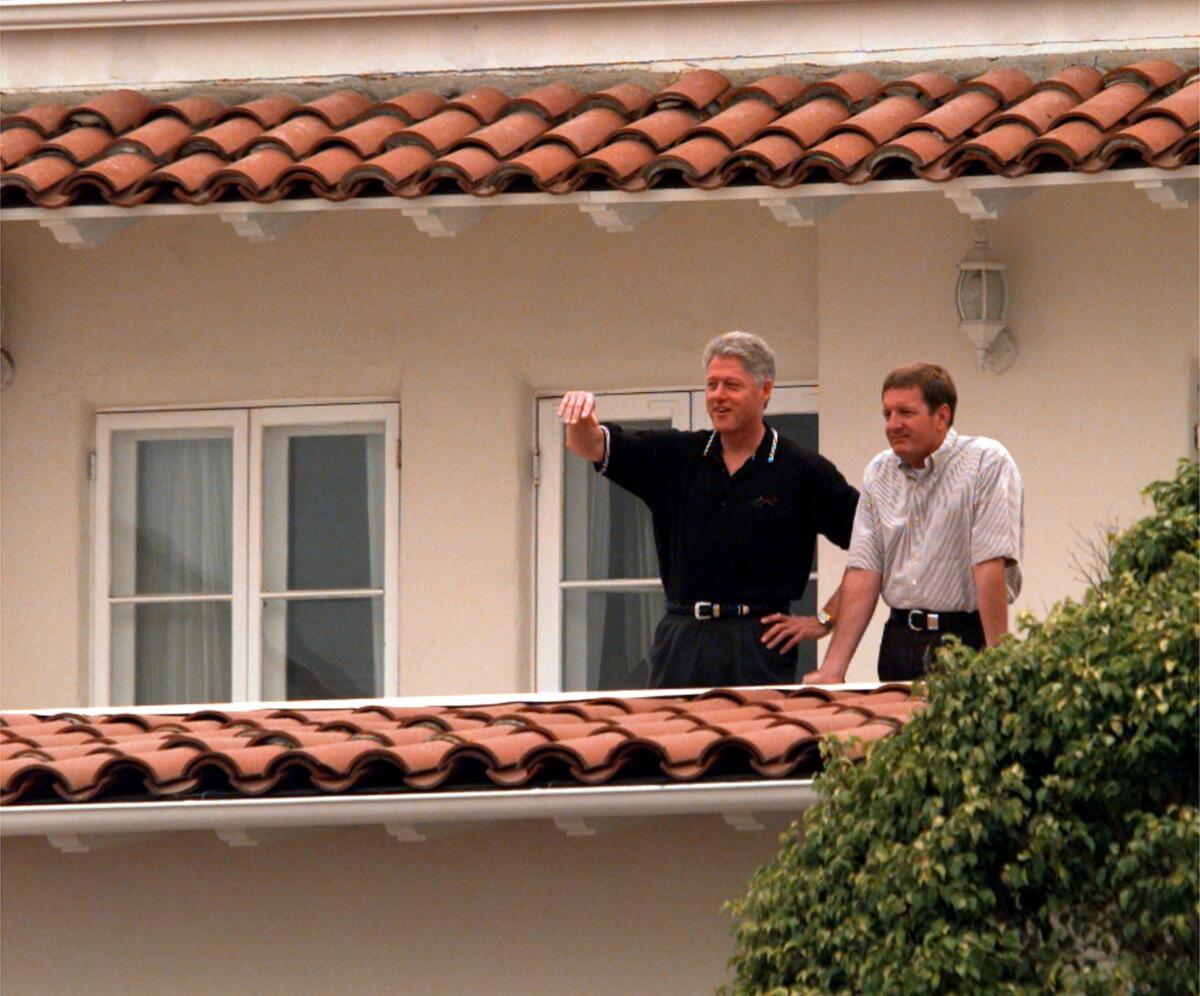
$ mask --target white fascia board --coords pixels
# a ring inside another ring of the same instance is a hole
[[[72,28],[93,28],[351,18],[443,15],[663,7],[696,7],[720,5],[778,4],[779,0],[77,0],[65,3],[58,0],[0,0],[4,30],[38,30]],[[794,3],[817,3],[825,0],[790,0]],[[865,0],[837,0],[844,4]]]
[[[419,826],[537,820],[570,820],[777,813],[795,817],[820,800],[811,779],[799,780],[728,782],[600,787],[513,789],[427,793],[402,792],[386,794],[156,802],[98,802],[75,804],[17,805],[0,810],[0,837],[73,835],[77,836],[210,830],[218,832],[404,824]]]
[[[55,209],[28,207],[0,209],[0,221],[45,221],[56,218],[198,217],[204,215],[411,209],[415,206],[443,209],[577,206],[585,204],[720,203],[735,201],[780,201],[793,199],[923,193],[945,195],[954,191],[1033,189],[1090,186],[1100,184],[1135,184],[1139,181],[1175,181],[1200,179],[1200,166],[1189,166],[1174,170],[1147,168],[1108,170],[1093,174],[1069,172],[1030,174],[1016,179],[993,175],[960,177],[940,184],[921,179],[874,180],[855,186],[832,182],[807,184],[786,188],[759,186],[726,187],[708,191],[688,187],[652,189],[634,194],[616,190],[582,191],[559,195],[544,193],[503,193],[483,199],[469,194],[439,194],[413,199],[394,197],[353,198],[339,203],[318,198],[290,199],[271,203],[221,202],[195,206],[181,203],[145,204],[128,208],[105,204],[71,206]]]

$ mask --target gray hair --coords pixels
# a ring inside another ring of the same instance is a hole
[[[718,336],[709,342],[704,351],[703,360],[705,369],[714,357],[728,357],[738,359],[757,384],[761,384],[768,380],[773,382],[776,378],[775,354],[765,341],[756,335],[741,331],[732,331]]]

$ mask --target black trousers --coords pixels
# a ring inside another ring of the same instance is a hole
[[[966,645],[978,650],[983,648],[985,640],[981,622],[977,613],[970,622],[936,631],[914,631],[905,623],[889,620],[885,626],[881,641],[878,663],[878,673],[881,681],[911,681],[924,676],[928,664],[946,635],[955,635]]]
[[[673,688],[787,684],[795,683],[798,657],[796,648],[783,655],[760,642],[765,629],[760,616],[698,620],[686,615],[667,614],[658,625],[650,655],[650,688]]]

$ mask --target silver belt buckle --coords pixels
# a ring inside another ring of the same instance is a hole
[[[940,631],[939,613],[929,612],[917,609],[912,609],[908,611],[907,624],[910,629],[917,632],[928,631]],[[924,618],[924,625],[918,625],[914,623],[914,615],[921,614]]]
[[[715,618],[714,609],[714,603],[710,602],[695,602],[693,609],[693,614],[695,619],[700,620]],[[704,614],[704,609],[708,609],[708,615]]]

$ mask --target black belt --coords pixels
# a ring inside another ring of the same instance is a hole
[[[672,602],[667,604],[667,613],[691,616],[698,620],[754,616],[777,612],[786,612],[788,608],[787,603],[781,602],[770,605],[731,603],[718,603],[703,601],[691,603],[678,603]]]
[[[979,612],[936,612],[919,609],[892,609],[889,618],[889,622],[906,626],[913,631],[922,632],[940,632],[966,628],[980,623]]]

